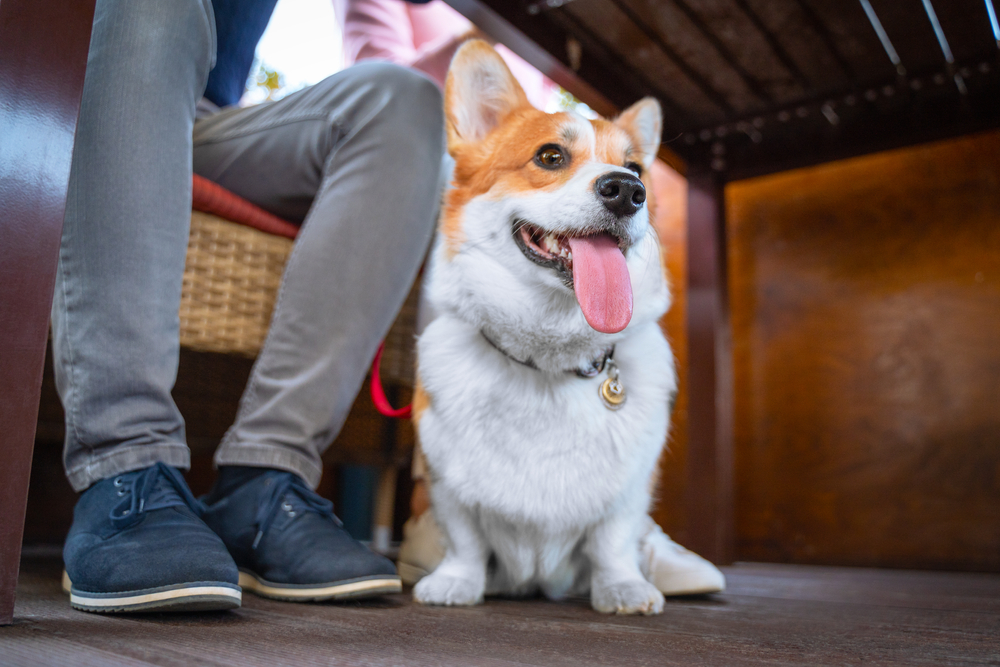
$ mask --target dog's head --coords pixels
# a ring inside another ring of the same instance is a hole
[[[565,335],[620,332],[632,321],[655,319],[665,310],[667,296],[659,260],[659,246],[650,222],[646,179],[660,143],[661,111],[654,98],[641,100],[612,121],[586,119],[572,113],[546,114],[532,107],[500,56],[483,41],[470,41],[457,52],[448,75],[445,94],[448,150],[455,161],[454,177],[442,210],[439,272],[447,273],[454,299],[449,305],[497,332],[508,325],[530,330],[560,332]]]

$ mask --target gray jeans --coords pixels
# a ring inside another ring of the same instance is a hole
[[[374,352],[403,301],[429,242],[437,204],[443,143],[442,101],[435,85],[418,74],[387,64],[360,64],[275,103],[244,109],[231,108],[195,123],[195,110],[214,58],[214,26],[210,0],[99,0],[75,146],[53,314],[56,381],[66,414],[65,467],[72,486],[78,491],[105,477],[161,462],[182,468],[190,466],[183,419],[171,397],[179,353],[179,303],[189,227],[192,169],[279,216],[303,225],[287,265],[268,336],[242,396],[238,416],[216,453],[217,464],[264,466],[294,471],[315,486],[321,475],[321,453],[336,436],[361,385]]]

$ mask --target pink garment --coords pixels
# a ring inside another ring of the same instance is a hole
[[[440,0],[421,5],[408,4],[400,0],[333,0],[336,15],[342,29],[345,58],[348,64],[371,59],[383,60],[415,68],[425,73],[443,88],[448,67],[455,52],[474,27],[467,19]],[[500,44],[497,49],[535,107],[545,109],[557,87],[536,69]]]

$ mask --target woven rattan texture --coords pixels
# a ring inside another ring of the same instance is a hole
[[[265,338],[280,284],[284,266],[294,241],[230,222],[213,215],[196,211],[192,213],[191,229],[183,285],[180,313],[181,329],[181,345],[194,350],[230,353],[253,357],[259,352]]]
[[[183,286],[180,313],[182,346],[195,351],[227,353],[253,357],[258,354],[266,336],[285,265],[293,244],[291,240],[228,221],[214,215],[193,211]],[[412,388],[414,377],[414,330],[419,292],[419,281],[413,287],[386,338],[382,366],[382,379],[387,382]]]

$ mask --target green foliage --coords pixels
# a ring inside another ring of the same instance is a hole
[[[257,58],[255,58],[246,85],[246,91],[255,102],[274,100],[280,99],[287,93],[284,75]]]

